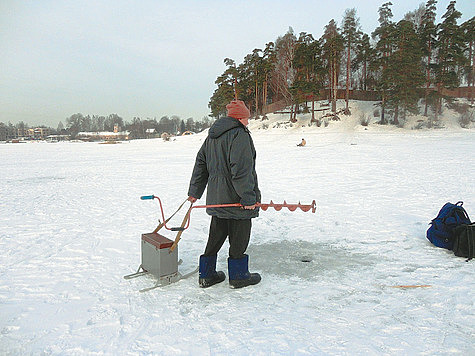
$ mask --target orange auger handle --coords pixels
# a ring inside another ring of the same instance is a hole
[[[169,218],[165,218],[162,204],[161,199],[158,197],[153,195],[149,195],[147,196],[141,196],[140,199],[143,200],[150,200],[157,199],[159,203],[161,213],[163,221],[158,226],[153,232],[155,233],[163,227],[164,227],[168,230],[173,231],[181,231],[187,229],[189,225],[189,220],[188,218],[188,223],[186,227],[175,227],[169,228],[166,224],[183,206],[186,202],[187,200],[184,201],[179,207]],[[191,211],[191,206],[190,209]]]

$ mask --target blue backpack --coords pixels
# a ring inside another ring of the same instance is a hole
[[[464,202],[460,201],[455,204],[447,203],[443,206],[436,218],[431,221],[430,227],[427,231],[427,237],[430,242],[436,246],[447,249],[452,250],[455,236],[454,229],[461,224],[471,224],[470,220],[465,210],[462,206]]]

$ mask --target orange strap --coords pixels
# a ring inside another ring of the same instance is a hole
[[[170,248],[169,253],[171,253],[176,247],[181,238],[181,236],[184,230],[184,227],[186,223],[190,217],[191,211],[193,207],[193,203],[192,203],[189,208],[183,220],[174,242],[172,246]]]

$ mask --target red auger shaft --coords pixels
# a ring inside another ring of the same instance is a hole
[[[306,205],[299,202],[298,204],[290,204],[285,201],[281,204],[276,204],[271,199],[270,203],[257,203],[256,205],[264,211],[265,211],[269,208],[272,208],[279,212],[283,208],[287,208],[291,211],[295,211],[298,208],[305,212],[309,211],[311,210],[314,214],[316,211],[316,203],[314,199],[311,204]],[[234,203],[230,204],[226,204],[204,205],[200,205],[194,206],[191,208],[217,208],[224,207],[222,208],[231,207],[244,207],[239,203]]]

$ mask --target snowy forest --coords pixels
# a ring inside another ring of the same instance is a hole
[[[407,112],[419,113],[421,98],[423,114],[430,117],[430,123],[436,123],[443,109],[442,101],[449,98],[446,91],[464,85],[473,104],[473,81],[475,69],[474,39],[475,17],[458,25],[458,21],[462,15],[456,8],[456,1],[451,1],[443,15],[441,23],[436,23],[437,0],[429,0],[397,22],[393,21],[392,2],[384,3],[379,9],[379,26],[370,34],[362,32],[356,9],[346,9],[340,26],[332,19],[325,27],[321,38],[316,38],[310,33],[302,32],[296,36],[291,27],[286,34],[266,44],[264,49],[254,49],[238,66],[235,60],[228,58],[224,59],[227,69],[216,80],[217,87],[210,100],[209,105],[213,117],[219,117],[226,114],[226,104],[236,95],[247,103],[253,113],[262,114],[290,106],[291,121],[295,122],[297,112],[314,112],[314,108],[308,108],[305,102],[328,99],[332,112],[336,113],[336,99],[346,99],[345,113],[349,114],[348,99],[378,100],[381,112],[381,124],[399,124],[405,117]],[[269,104],[273,104],[272,111]]]

